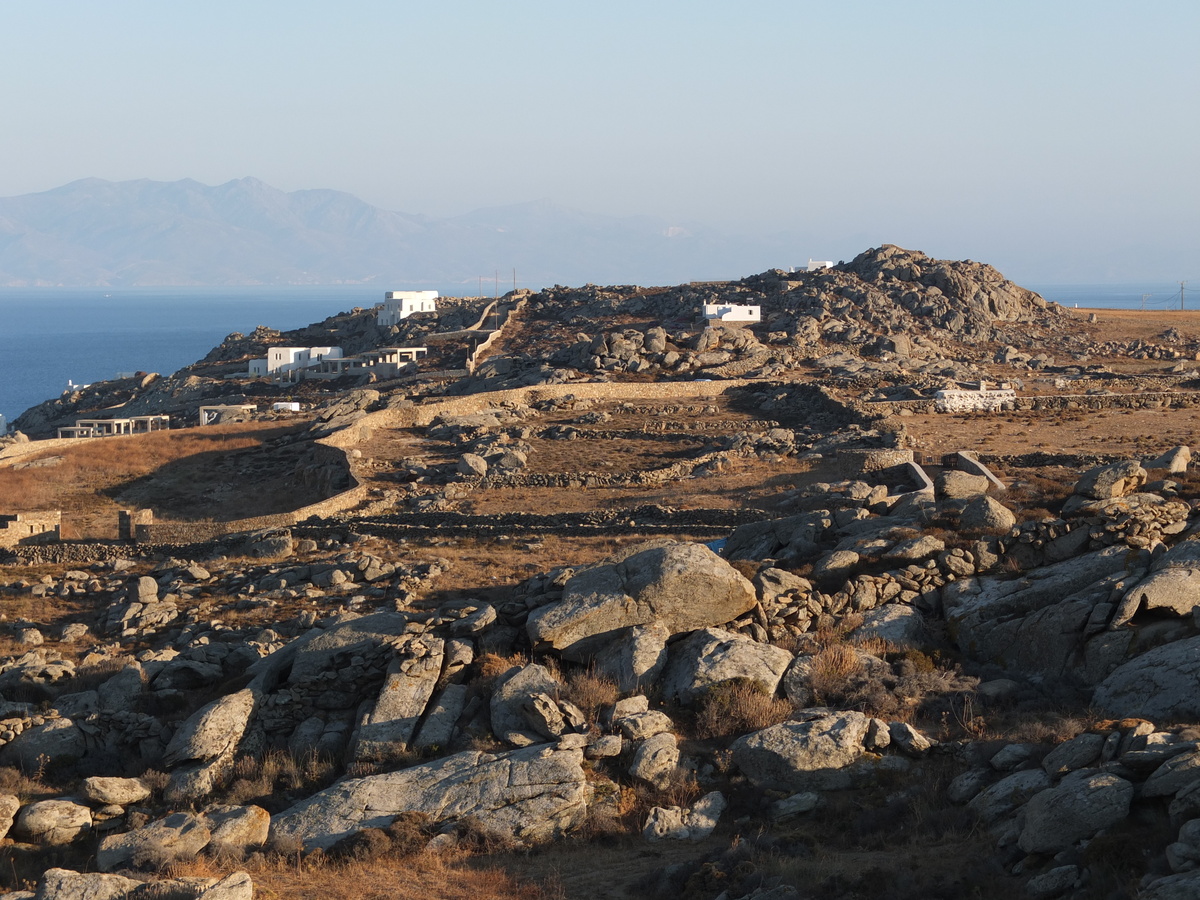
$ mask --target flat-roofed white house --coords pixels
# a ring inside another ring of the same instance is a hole
[[[805,270],[811,272],[823,269],[830,268],[834,265],[833,261],[823,260],[814,260],[810,258],[807,266]]]
[[[703,318],[710,321],[735,322],[761,322],[761,306],[722,304],[704,304],[703,309]]]
[[[437,291],[390,291],[385,293],[385,300],[377,314],[377,324],[382,327],[388,327],[396,325],[403,319],[415,313],[436,312]]]
[[[341,358],[343,354],[341,347],[270,347],[267,351],[267,358],[250,360],[247,374],[251,377],[282,377],[299,370],[317,367],[323,360]]]

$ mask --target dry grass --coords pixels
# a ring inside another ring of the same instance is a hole
[[[313,854],[306,858],[295,856],[256,856],[235,868],[248,872],[253,879],[255,897],[264,900],[428,900],[555,900],[562,896],[554,885],[520,881],[502,869],[469,864],[469,857],[462,853],[417,853],[419,854],[362,859],[337,859],[329,855]],[[205,858],[170,867],[169,874],[175,877],[222,877],[233,870]]]
[[[590,722],[595,720],[600,710],[613,705],[621,695],[617,685],[611,678],[600,674],[593,668],[572,672],[568,679],[567,698],[584,712]]]
[[[846,698],[850,687],[851,679],[862,674],[863,666],[854,649],[846,644],[834,644],[821,650],[813,657],[809,677],[809,686],[818,704],[827,705],[835,705]]]
[[[133,506],[154,508],[158,516],[186,521],[205,518],[232,519],[287,511],[321,498],[293,476],[300,445],[292,452],[280,452],[279,441],[298,433],[301,426],[253,423],[87,440],[0,468],[0,497],[4,498],[4,512],[61,509],[64,537],[116,538],[116,510]],[[52,462],[50,466],[28,466],[41,457]]]
[[[235,805],[258,805],[273,813],[286,808],[294,801],[324,788],[334,780],[340,772],[336,761],[313,753],[297,758],[283,751],[271,751],[260,756],[242,756],[234,763],[227,788],[223,798],[224,802]]]
[[[791,703],[774,697],[756,682],[739,679],[712,686],[704,695],[697,710],[695,726],[698,738],[722,737],[760,730],[787,720],[794,710]]]

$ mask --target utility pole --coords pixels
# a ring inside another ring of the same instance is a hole
[[[1185,289],[1186,281],[1180,281],[1180,307],[1181,311],[1184,310],[1184,303]]]
[[[513,287],[514,293],[517,289],[517,285],[516,270],[514,266],[513,271]]]
[[[1145,311],[1145,305],[1146,299],[1153,295],[1148,293],[1143,293],[1141,300],[1141,307],[1142,311]]]
[[[498,270],[495,271],[494,295],[494,299],[498,298]]]

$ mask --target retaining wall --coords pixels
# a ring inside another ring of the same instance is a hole
[[[1156,408],[1189,407],[1200,405],[1200,391],[1160,391],[1125,394],[1065,394],[1019,395],[1010,403],[1013,411],[1048,411]],[[896,401],[848,401],[847,405],[861,414],[875,418],[898,415],[903,411],[914,413],[937,413],[937,401],[933,399]]]

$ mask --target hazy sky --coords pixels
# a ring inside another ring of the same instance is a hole
[[[867,246],[889,241],[943,257],[984,259],[1024,282],[1200,278],[1200,4],[1193,0],[991,2],[696,0],[354,2],[59,0],[0,4],[0,197],[44,190],[81,178],[223,181],[251,175],[281,189],[336,188],[388,209],[441,216],[539,198],[603,214],[649,214],[733,232],[792,232],[798,257],[846,258]]]

